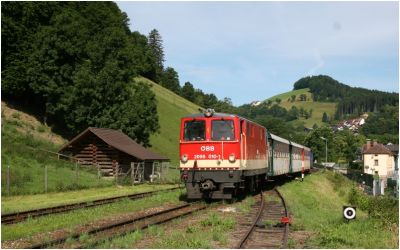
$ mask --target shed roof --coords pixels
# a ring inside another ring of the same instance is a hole
[[[132,139],[128,136],[122,132],[114,129],[102,128],[89,127],[71,140],[59,150],[59,152],[63,151],[69,146],[76,142],[81,138],[88,133],[92,133],[108,144],[116,149],[121,151],[127,154],[135,157],[141,160],[163,160],[168,161],[170,160],[166,157],[153,152],[150,150],[145,148],[137,143]]]
[[[386,154],[393,155],[393,153],[387,148],[383,145],[378,143],[373,145],[368,149],[364,150],[363,154]]]

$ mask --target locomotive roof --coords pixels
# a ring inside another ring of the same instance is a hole
[[[232,118],[235,117],[239,117],[239,116],[231,114],[221,113],[215,113],[211,116],[214,117],[214,116],[221,117],[228,117]],[[184,117],[182,118],[190,118],[205,117],[204,114],[205,113],[199,113],[195,114],[191,114]]]
[[[241,116],[233,114],[221,113],[213,113],[212,117],[232,118],[234,118],[236,117],[247,121],[262,127],[265,127],[255,122]],[[204,113],[199,113],[195,114],[191,114],[184,117],[182,118],[205,118]]]

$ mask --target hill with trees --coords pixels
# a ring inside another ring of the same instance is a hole
[[[116,128],[120,129],[144,145],[149,145],[149,134],[158,130],[158,121],[154,96],[149,88],[138,84],[133,88],[127,88],[133,76],[140,74],[150,75],[155,67],[146,38],[137,33],[131,33],[128,27],[128,19],[113,2],[3,2],[2,7],[2,94],[4,99],[16,102],[25,106],[35,107],[34,113],[45,123],[50,125],[56,130],[69,137],[90,126]],[[147,105],[132,105],[130,101],[139,97]]]
[[[309,88],[314,101],[330,102],[334,102],[338,103],[335,114],[335,120],[341,119],[347,116],[360,115],[366,112],[378,112],[383,106],[388,105],[394,106],[399,104],[399,100],[398,93],[392,93],[349,86],[339,82],[331,77],[324,75],[315,76],[305,77],[300,79],[294,83],[294,90]]]

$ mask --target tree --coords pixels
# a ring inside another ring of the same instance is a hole
[[[399,104],[398,93],[391,93],[374,90],[370,90],[362,88],[354,88],[337,81],[328,76],[322,75],[317,76],[307,77],[298,80],[294,85],[294,90],[298,89],[309,88],[314,101],[333,102],[338,102],[336,109],[335,116],[334,114],[335,119],[340,119],[347,115],[359,115],[365,112],[376,112],[384,106],[387,105],[395,106]]]
[[[155,58],[153,55],[153,51],[150,48],[147,37],[143,35],[136,31],[130,34],[129,40],[132,50],[131,52],[134,59],[135,59],[134,68],[138,75],[140,75],[153,80],[156,80],[157,73],[156,70],[157,70]]]
[[[130,84],[129,93],[129,97],[121,104],[113,107],[114,112],[106,114],[115,122],[109,125],[110,128],[120,129],[125,133],[138,142],[145,146],[150,146],[150,135],[159,131],[159,127],[157,109],[155,94],[151,90],[148,84],[139,81]]]
[[[182,90],[181,92],[183,97],[188,100],[192,102],[195,102],[195,90],[193,86],[190,82],[185,82],[184,87],[183,85]]]
[[[299,98],[301,102],[302,101],[306,101],[307,99],[307,95],[305,94],[301,94]]]
[[[389,134],[394,134],[392,135],[398,134],[399,128],[399,106],[391,106],[387,105],[382,107],[379,113],[371,113],[365,123],[362,127],[362,133],[368,136],[372,134],[378,135]]]
[[[281,103],[281,99],[280,98],[276,98],[275,100],[277,104],[280,104]]]
[[[11,3],[4,3],[2,10],[2,26],[5,19],[7,35],[17,31],[18,35],[7,40],[6,51],[15,56],[10,57],[3,55],[8,66],[2,74],[10,84],[13,80],[17,82],[21,81],[23,89],[16,89],[10,85],[2,86],[6,96],[18,101],[26,99],[33,100],[35,106],[40,107],[43,120],[52,124],[60,132],[66,136],[75,135],[89,126],[106,127],[120,129],[143,144],[148,145],[149,134],[157,130],[158,123],[155,106],[155,99],[141,87],[129,85],[132,78],[140,71],[145,72],[148,66],[142,67],[137,64],[147,61],[147,57],[139,56],[141,50],[146,50],[146,41],[139,35],[131,35],[126,14],[122,13],[114,2],[22,2],[17,4]],[[17,69],[13,65],[17,65],[22,77],[18,79],[12,71]],[[18,49],[14,49],[9,43],[12,39],[18,45]],[[15,55],[16,51],[25,57],[23,63],[19,61],[22,57]],[[27,41],[21,42],[21,37]],[[140,40],[140,45],[134,42]]]
[[[292,120],[294,120],[298,118],[299,114],[298,108],[296,106],[292,106],[288,113]]]
[[[356,135],[351,132],[348,130],[343,130],[335,134],[334,141],[335,149],[334,147],[335,152],[336,150],[337,160],[341,160],[347,162],[351,162],[356,159],[356,153],[358,149],[359,148],[365,143],[366,139],[364,136],[360,135]]]
[[[329,121],[329,120],[328,116],[326,112],[324,112],[322,118],[322,122],[328,123]]]
[[[294,102],[296,99],[296,95],[292,95],[291,98],[291,102]]]
[[[161,82],[160,80],[161,85],[174,92],[175,93],[180,94],[181,92],[181,88],[180,86],[178,73],[171,67],[167,67],[164,71],[161,77]]]
[[[310,115],[308,111],[306,110],[304,110],[303,114],[305,119],[311,118],[310,117]]]
[[[260,116],[255,119],[255,121],[266,128],[268,132],[275,134],[282,137],[287,138],[289,139],[289,135],[292,133],[294,129],[287,123],[283,119],[275,117],[269,116]]]
[[[160,79],[164,69],[164,63],[165,61],[164,56],[163,41],[161,36],[157,29],[152,29],[154,30],[151,30],[148,36],[148,41],[150,49],[152,53],[152,55],[155,61],[156,75],[156,79],[152,79],[154,80],[158,80]]]
[[[313,109],[310,109],[308,113],[309,114],[309,118],[311,118],[313,113]]]
[[[334,149],[333,134],[332,130],[328,127],[324,126],[321,127],[316,129],[309,133],[306,137],[304,142],[306,146],[311,148],[314,156],[314,159],[316,159],[321,162],[321,161],[325,161],[325,141],[320,137],[323,137],[327,139],[328,152],[328,161],[332,161],[337,158]]]

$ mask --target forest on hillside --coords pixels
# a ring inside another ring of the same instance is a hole
[[[338,104],[335,116],[336,121],[350,115],[360,115],[366,112],[377,112],[387,105],[395,106],[399,104],[399,98],[398,93],[392,93],[375,90],[371,90],[363,88],[357,88],[346,85],[326,75],[321,75],[317,76],[311,76],[302,78],[294,83],[294,90],[306,88],[309,88],[314,101],[329,102],[337,102]]]
[[[147,36],[136,32],[131,32],[128,25],[129,20],[126,14],[122,12],[114,2],[2,2],[1,14],[2,42],[2,82],[1,87],[3,99],[24,107],[58,132],[67,137],[71,137],[89,126],[96,126],[120,129],[145,146],[149,145],[149,135],[158,131],[159,126],[154,95],[146,84],[134,82],[134,76],[143,76],[156,82],[195,103],[201,106],[227,110],[232,106],[230,99],[226,98],[221,102],[214,94],[207,94],[187,82],[181,87],[178,74],[173,68],[164,65],[165,59],[161,34],[154,28]]]

